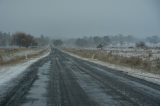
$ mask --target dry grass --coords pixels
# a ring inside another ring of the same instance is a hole
[[[9,61],[4,61],[2,58],[3,55],[8,55],[9,56],[21,51],[33,50],[33,49],[21,48],[17,48],[15,49],[0,49],[0,65],[1,65],[16,64],[21,62],[25,60],[26,60],[26,56],[22,55],[24,56],[17,56],[12,59],[8,60]],[[27,59],[34,58],[44,54],[44,53],[48,52],[48,49],[36,49],[38,48],[34,49],[36,51],[38,51],[32,54],[27,55]]]
[[[102,50],[95,50],[79,49],[67,49],[65,48],[64,50],[80,56],[85,58],[89,58],[96,59],[101,61],[106,62],[113,64],[120,65],[133,68],[140,69],[154,73],[160,73],[160,59],[157,59],[153,61],[148,61],[143,59],[139,57],[134,56],[128,57],[121,56],[117,55],[115,55],[111,52],[106,52]]]

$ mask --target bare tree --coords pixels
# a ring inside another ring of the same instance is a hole
[[[88,43],[87,40],[83,39],[84,38],[80,38],[76,40],[75,43],[77,46],[82,47],[87,47]]]
[[[145,39],[151,43],[156,44],[160,42],[160,39],[157,35],[153,35],[155,36],[148,37]]]
[[[104,36],[103,39],[103,43],[104,45],[108,45],[112,42],[111,41],[109,36]]]
[[[95,44],[97,45],[103,42],[102,38],[97,36],[96,35],[93,39]]]
[[[146,42],[139,41],[141,42],[136,43],[136,47],[139,48],[146,48],[147,47],[145,43]]]
[[[13,34],[12,39],[12,44],[22,47],[26,47],[38,45],[37,44],[35,41],[34,37],[31,35],[21,32],[15,32],[17,33]]]
[[[102,50],[104,46],[101,44],[100,43],[97,47],[97,49],[101,49]]]

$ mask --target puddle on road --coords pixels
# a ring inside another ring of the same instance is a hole
[[[48,83],[47,83],[49,80],[49,73],[50,61],[46,63],[41,67],[39,68],[38,75],[38,79],[34,82],[32,86],[26,95],[25,98],[24,102],[20,105],[23,106],[46,106],[47,104],[47,89]]]

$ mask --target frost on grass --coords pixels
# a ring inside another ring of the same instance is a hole
[[[35,55],[37,55],[43,51],[45,50],[43,49],[33,49],[19,48],[7,49],[9,48],[2,49],[1,47],[0,52],[0,65],[11,63],[17,62],[17,61],[25,59],[29,59],[27,58]]]

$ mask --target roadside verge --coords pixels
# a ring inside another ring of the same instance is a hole
[[[25,95],[24,94],[28,89],[32,83],[36,78],[37,73],[38,69],[38,67],[45,63],[48,59],[48,57],[50,53],[50,51],[49,51],[44,54],[40,56],[30,59],[28,61],[21,63],[15,64],[11,66],[6,66],[0,69],[0,102],[0,106],[6,106],[8,104],[12,103],[12,99],[15,98],[19,98],[23,96],[21,95]]]
[[[100,65],[105,66],[111,69],[113,69],[117,71],[119,71],[131,76],[145,80],[156,84],[160,85],[160,75],[158,74],[150,73],[143,70],[135,69],[123,66],[112,64],[105,62],[100,61],[95,59],[89,58],[85,58],[78,55],[74,54],[73,53],[62,50],[64,53],[68,53],[67,54],[76,58],[83,59],[81,60],[92,62]]]

